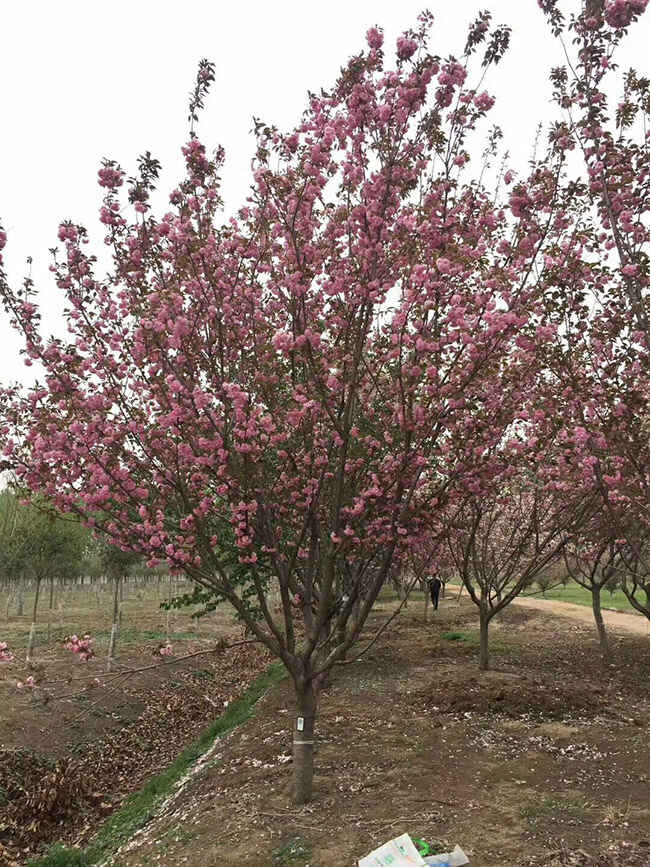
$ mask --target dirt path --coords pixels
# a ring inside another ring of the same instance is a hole
[[[546,610],[552,613],[588,623],[593,623],[593,613],[590,607],[577,604],[553,600],[520,596],[514,600],[514,604],[538,610]],[[650,622],[646,617],[631,613],[603,610],[603,618],[607,627],[624,630],[638,634],[650,635]]]

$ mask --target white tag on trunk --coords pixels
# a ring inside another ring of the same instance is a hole
[[[302,717],[298,717],[297,720],[297,731],[303,731],[304,729],[304,718]]]

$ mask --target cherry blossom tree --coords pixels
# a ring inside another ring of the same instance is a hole
[[[515,441],[513,450],[506,449],[502,455],[502,471],[493,477],[492,485],[481,493],[469,496],[448,517],[446,539],[450,556],[470,598],[479,610],[480,640],[479,668],[484,671],[489,668],[489,627],[492,620],[521,593],[523,589],[542,575],[561,558],[568,532],[577,531],[587,519],[593,507],[593,498],[589,489],[570,493],[557,485],[552,467],[544,466],[544,458],[550,465],[553,461],[553,450],[544,451],[538,448],[520,451],[521,443]]]
[[[368,30],[368,48],[347,63],[333,89],[312,96],[301,123],[287,135],[258,122],[252,193],[236,219],[219,222],[221,150],[210,156],[193,132],[214,68],[203,61],[190,102],[191,136],[184,149],[186,176],[171,194],[169,211],[156,217],[149,201],[160,171],[156,159],[146,153],[134,178],[108,159],[98,173],[105,194],[100,216],[113,259],[112,272],[102,279],[84,227],[62,222],[52,270],[67,303],[68,338],[43,337],[32,285],[13,288],[1,272],[0,289],[11,318],[24,335],[26,363],[39,362],[45,378],[13,405],[4,428],[6,459],[31,489],[43,493],[120,548],[183,572],[200,587],[229,603],[253,635],[284,663],[295,685],[294,798],[299,804],[311,798],[315,717],[323,682],[355,644],[394,562],[431,530],[440,511],[470,489],[482,494],[490,478],[490,461],[523,403],[525,373],[536,366],[540,346],[554,338],[546,318],[549,268],[540,275],[539,261],[573,232],[573,218],[561,195],[561,158],[550,157],[510,189],[510,172],[496,197],[479,182],[484,165],[472,172],[468,139],[494,103],[482,84],[486,68],[500,60],[508,40],[508,28],[494,28],[485,12],[472,26],[462,55],[442,60],[428,50],[430,15],[397,40],[395,68],[386,64],[381,29]],[[282,599],[279,614],[266,603],[269,580],[277,581]],[[236,564],[221,540],[234,536]],[[126,187],[130,210],[119,196]]]
[[[633,538],[631,533],[626,534],[625,544],[621,545],[619,549],[622,566],[622,574],[620,585],[628,600],[635,610],[650,620],[650,535],[644,526],[641,537]]]
[[[563,554],[567,571],[571,578],[582,587],[590,592],[592,600],[592,607],[599,640],[602,658],[606,662],[611,661],[611,652],[606,628],[602,614],[601,596],[603,588],[620,574],[621,557],[619,549],[615,542],[609,538],[607,533],[598,534],[596,543],[590,546],[583,541],[579,544],[571,543],[564,548]]]
[[[558,0],[540,0],[540,5],[566,50],[567,64],[551,72],[555,95],[563,116],[554,127],[557,148],[576,151],[583,159],[585,196],[595,216],[594,237],[599,244],[590,251],[599,261],[587,295],[582,287],[570,286],[558,306],[561,317],[572,325],[570,338],[563,334],[562,345],[550,365],[556,388],[564,395],[566,444],[573,454],[567,469],[582,484],[589,479],[600,495],[607,519],[601,523],[603,550],[627,551],[630,565],[636,571],[644,560],[643,542],[649,522],[650,466],[648,409],[650,394],[650,262],[648,246],[650,235],[650,137],[646,129],[650,107],[650,81],[632,68],[621,75],[617,60],[620,44],[645,10],[648,0],[591,0],[582,4],[581,12],[567,19]],[[579,320],[585,327],[574,328]]]

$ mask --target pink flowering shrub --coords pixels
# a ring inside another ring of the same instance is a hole
[[[173,655],[173,647],[168,641],[167,644],[160,646],[158,651],[159,655],[164,657],[168,657]]]
[[[86,662],[94,656],[94,651],[92,647],[92,643],[93,641],[90,635],[86,634],[81,638],[76,635],[72,635],[64,644],[64,648],[79,656],[79,657],[82,662]]]
[[[14,658],[14,654],[10,651],[6,642],[0,642],[0,662],[11,662]]]

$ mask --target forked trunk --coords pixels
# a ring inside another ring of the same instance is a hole
[[[300,690],[296,687],[296,700],[297,714],[294,726],[293,739],[293,797],[295,805],[300,805],[311,802],[313,785],[314,751],[315,723],[318,703],[318,697],[314,687],[313,682],[309,681],[305,687]]]
[[[602,614],[601,603],[601,587],[592,587],[592,605],[594,617],[598,634],[602,658],[604,662],[609,662],[611,657],[607,632]]]

